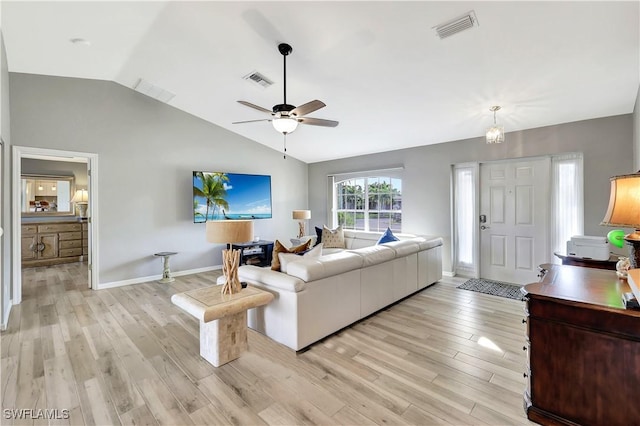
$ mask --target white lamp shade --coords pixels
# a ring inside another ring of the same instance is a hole
[[[247,242],[253,240],[253,234],[254,230],[253,225],[253,221],[249,220],[222,220],[218,221],[206,221],[206,238],[209,243],[232,243]]]
[[[78,203],[87,203],[88,201],[88,191],[85,189],[81,189],[76,191],[76,192],[71,200],[71,202]]]
[[[615,176],[611,178],[610,197],[608,208],[604,218],[600,225],[612,226],[631,227],[636,229],[640,229],[640,173],[627,175]]]
[[[293,132],[298,127],[298,121],[294,119],[290,118],[276,118],[272,120],[273,127],[279,132],[284,134]]]
[[[309,220],[311,217],[311,211],[309,210],[293,210],[292,214],[292,218],[298,220]]]

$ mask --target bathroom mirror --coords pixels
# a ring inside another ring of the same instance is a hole
[[[52,216],[73,215],[72,191],[75,187],[74,176],[25,175],[22,175],[21,184],[21,211],[23,216]]]

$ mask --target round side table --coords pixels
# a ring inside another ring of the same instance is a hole
[[[160,252],[153,255],[163,258],[163,270],[162,279],[158,280],[158,282],[163,283],[170,283],[176,280],[171,276],[169,262],[170,256],[178,254],[175,252]]]

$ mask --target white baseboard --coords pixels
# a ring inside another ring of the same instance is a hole
[[[100,290],[119,287],[124,286],[143,283],[160,280],[162,278],[162,274],[155,275],[142,277],[125,280],[102,283],[98,284],[98,288],[95,290]],[[214,270],[221,270],[223,265],[217,265],[213,266],[181,271],[173,272],[170,274],[174,277],[189,275],[206,272]]]
[[[450,277],[454,277],[456,274],[454,272],[450,271],[444,271],[442,272],[443,276]]]
[[[8,325],[8,321],[10,317],[10,314],[13,304],[12,300],[9,300],[8,308],[6,312],[4,313],[4,317],[2,318],[2,322],[0,325],[0,329],[1,331],[5,331],[7,329]]]

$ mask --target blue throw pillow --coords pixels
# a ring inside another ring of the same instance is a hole
[[[381,244],[394,241],[398,241],[399,239],[395,236],[393,234],[389,227],[384,233],[379,239],[376,244]]]

